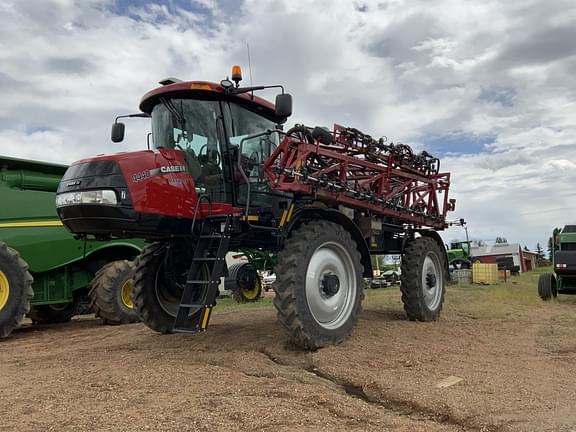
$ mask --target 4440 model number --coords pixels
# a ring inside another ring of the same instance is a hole
[[[138,182],[149,177],[150,177],[151,174],[149,170],[147,170],[133,174],[132,178],[133,182]]]

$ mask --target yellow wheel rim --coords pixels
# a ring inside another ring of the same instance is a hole
[[[0,272],[0,311],[5,307],[8,301],[10,289],[8,278],[6,276],[1,270]]]
[[[133,309],[134,305],[132,299],[132,291],[133,289],[131,280],[126,280],[128,281],[125,281],[121,288],[121,300],[124,306],[130,309]]]
[[[242,294],[245,299],[249,300],[253,300],[257,298],[260,292],[261,283],[260,282],[259,278],[258,278],[255,285],[251,290],[241,289]]]

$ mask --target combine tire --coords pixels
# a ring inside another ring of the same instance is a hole
[[[556,279],[553,273],[544,273],[539,276],[538,287],[538,293],[540,297],[543,301],[547,301],[554,297],[554,299],[557,295]]]
[[[90,290],[90,295],[94,312],[96,316],[101,318],[105,324],[114,325],[138,322],[138,316],[135,310],[132,299],[133,285],[132,279],[134,274],[134,264],[126,260],[121,260],[106,264],[98,271],[91,283]]]
[[[447,279],[445,259],[445,255],[435,240],[428,237],[420,237],[409,242],[404,251],[401,268],[401,286],[402,300],[406,314],[410,320],[427,321],[434,321],[439,318],[443,304],[445,291],[445,283]]]
[[[8,336],[15,328],[19,327],[23,318],[30,311],[30,301],[33,296],[32,284],[33,279],[28,271],[28,267],[25,261],[21,259],[16,251],[10,248],[4,243],[0,242],[0,339]]]
[[[239,303],[257,302],[260,298],[262,294],[262,282],[258,273],[249,263],[237,263],[229,266],[229,276],[225,280],[225,288],[230,290],[234,299]]]
[[[77,301],[73,301],[69,303],[65,303],[45,305],[32,306],[28,315],[34,324],[52,324],[69,322],[76,313],[77,307]]]
[[[181,250],[176,250],[172,253],[173,259],[167,260],[166,258],[168,247],[161,243],[153,243],[145,248],[137,259],[135,269],[133,299],[135,308],[140,320],[151,329],[161,333],[172,333],[174,323],[179,307],[184,286],[186,282],[188,270],[192,257],[186,254],[194,250],[190,245],[182,247]],[[205,266],[198,278],[209,279],[209,273]],[[171,262],[168,274],[165,268],[166,261]],[[202,298],[204,292],[200,291],[195,298]],[[192,309],[190,316],[201,311]],[[171,276],[174,283],[169,282]]]
[[[461,269],[470,269],[472,266],[471,262],[467,260],[463,259],[457,259],[450,263],[451,267],[456,270]]]
[[[363,268],[357,245],[348,232],[340,225],[325,221],[311,221],[292,232],[283,249],[278,255],[278,264],[276,269],[277,279],[273,287],[276,294],[274,301],[279,321],[288,332],[295,344],[307,349],[314,349],[339,343],[349,336],[357,322],[364,294]]]

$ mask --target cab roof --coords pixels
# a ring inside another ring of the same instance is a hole
[[[186,98],[197,98],[219,100],[226,100],[238,103],[245,106],[250,110],[258,112],[271,120],[276,121],[275,114],[275,106],[267,100],[249,93],[233,94],[227,94],[222,86],[216,83],[204,81],[186,81],[161,86],[150,91],[143,96],[139,106],[141,111],[150,114],[154,106],[158,103],[158,99],[162,97],[168,97],[175,98],[179,97]]]

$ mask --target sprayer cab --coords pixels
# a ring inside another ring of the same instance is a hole
[[[173,78],[162,80],[161,86],[147,93],[140,101],[140,113],[118,116],[112,127],[111,138],[114,143],[124,139],[125,125],[118,119],[138,117],[151,119],[152,144],[150,150],[95,157],[79,161],[72,165],[60,183],[57,200],[58,212],[64,223],[75,233],[125,237],[163,238],[179,232],[190,234],[191,221],[207,212],[208,202],[211,214],[237,214],[245,203],[240,196],[246,194],[246,184],[242,185],[244,176],[239,171],[255,172],[278,144],[278,139],[249,138],[267,131],[278,130],[292,112],[292,99],[281,86],[240,87],[241,69],[235,65],[232,72],[232,81],[225,79],[219,84],[201,81],[186,82]],[[255,90],[281,88],[275,105],[253,94]],[[205,200],[199,204],[199,194]]]

